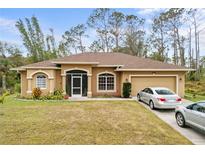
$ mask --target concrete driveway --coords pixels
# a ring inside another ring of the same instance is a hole
[[[179,127],[176,122],[175,119],[175,117],[174,110],[151,110],[148,105],[142,102],[138,102],[141,104],[151,111],[161,119],[172,127],[188,139],[194,144],[201,144],[205,145],[205,135],[194,129],[189,127],[183,128]],[[184,102],[187,100],[183,100]]]

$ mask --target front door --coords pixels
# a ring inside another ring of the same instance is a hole
[[[80,76],[72,76],[72,85],[71,83],[72,87],[72,97],[81,97],[82,95],[82,77]]]

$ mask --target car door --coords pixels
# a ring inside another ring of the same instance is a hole
[[[146,101],[148,104],[151,98],[152,100],[153,91],[149,88],[147,88],[145,101]]]
[[[201,129],[205,130],[205,112],[202,113],[201,111],[199,114],[199,125],[203,128]],[[205,110],[204,109],[204,111],[205,111]]]
[[[141,91],[140,99],[145,102],[145,100],[147,88],[145,88],[145,89]]]
[[[205,129],[205,103],[198,103],[198,107],[199,106],[197,110],[198,112],[198,116],[199,120],[198,118],[198,123],[202,128],[203,126],[204,131]]]
[[[199,128],[202,128],[202,124],[201,122],[202,118],[201,117],[201,113],[199,111],[200,106],[196,103],[197,104],[194,104],[190,106],[185,110],[186,114],[186,122],[190,124]]]

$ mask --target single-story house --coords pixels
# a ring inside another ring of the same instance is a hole
[[[185,82],[185,73],[190,70],[185,67],[178,66],[157,61],[146,58],[141,58],[121,53],[82,53],[80,54],[72,55],[52,60],[49,60],[31,64],[13,69],[14,70],[18,70],[21,76],[21,96],[27,96],[32,94],[32,88],[38,87],[42,90],[43,94],[53,93],[55,89],[62,89],[64,93],[70,96],[75,97],[83,96],[87,97],[108,95],[115,96],[122,96],[122,91],[123,83],[127,81],[132,82],[132,87],[131,96],[136,96],[137,92],[142,89],[149,86],[161,86],[169,88],[175,92],[182,97],[184,96]]]

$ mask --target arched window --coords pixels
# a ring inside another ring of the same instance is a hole
[[[98,91],[114,91],[115,89],[115,76],[113,74],[107,73],[103,73],[99,75],[98,76]]]
[[[38,74],[36,78],[36,87],[41,88],[46,88],[46,76],[43,74]]]

